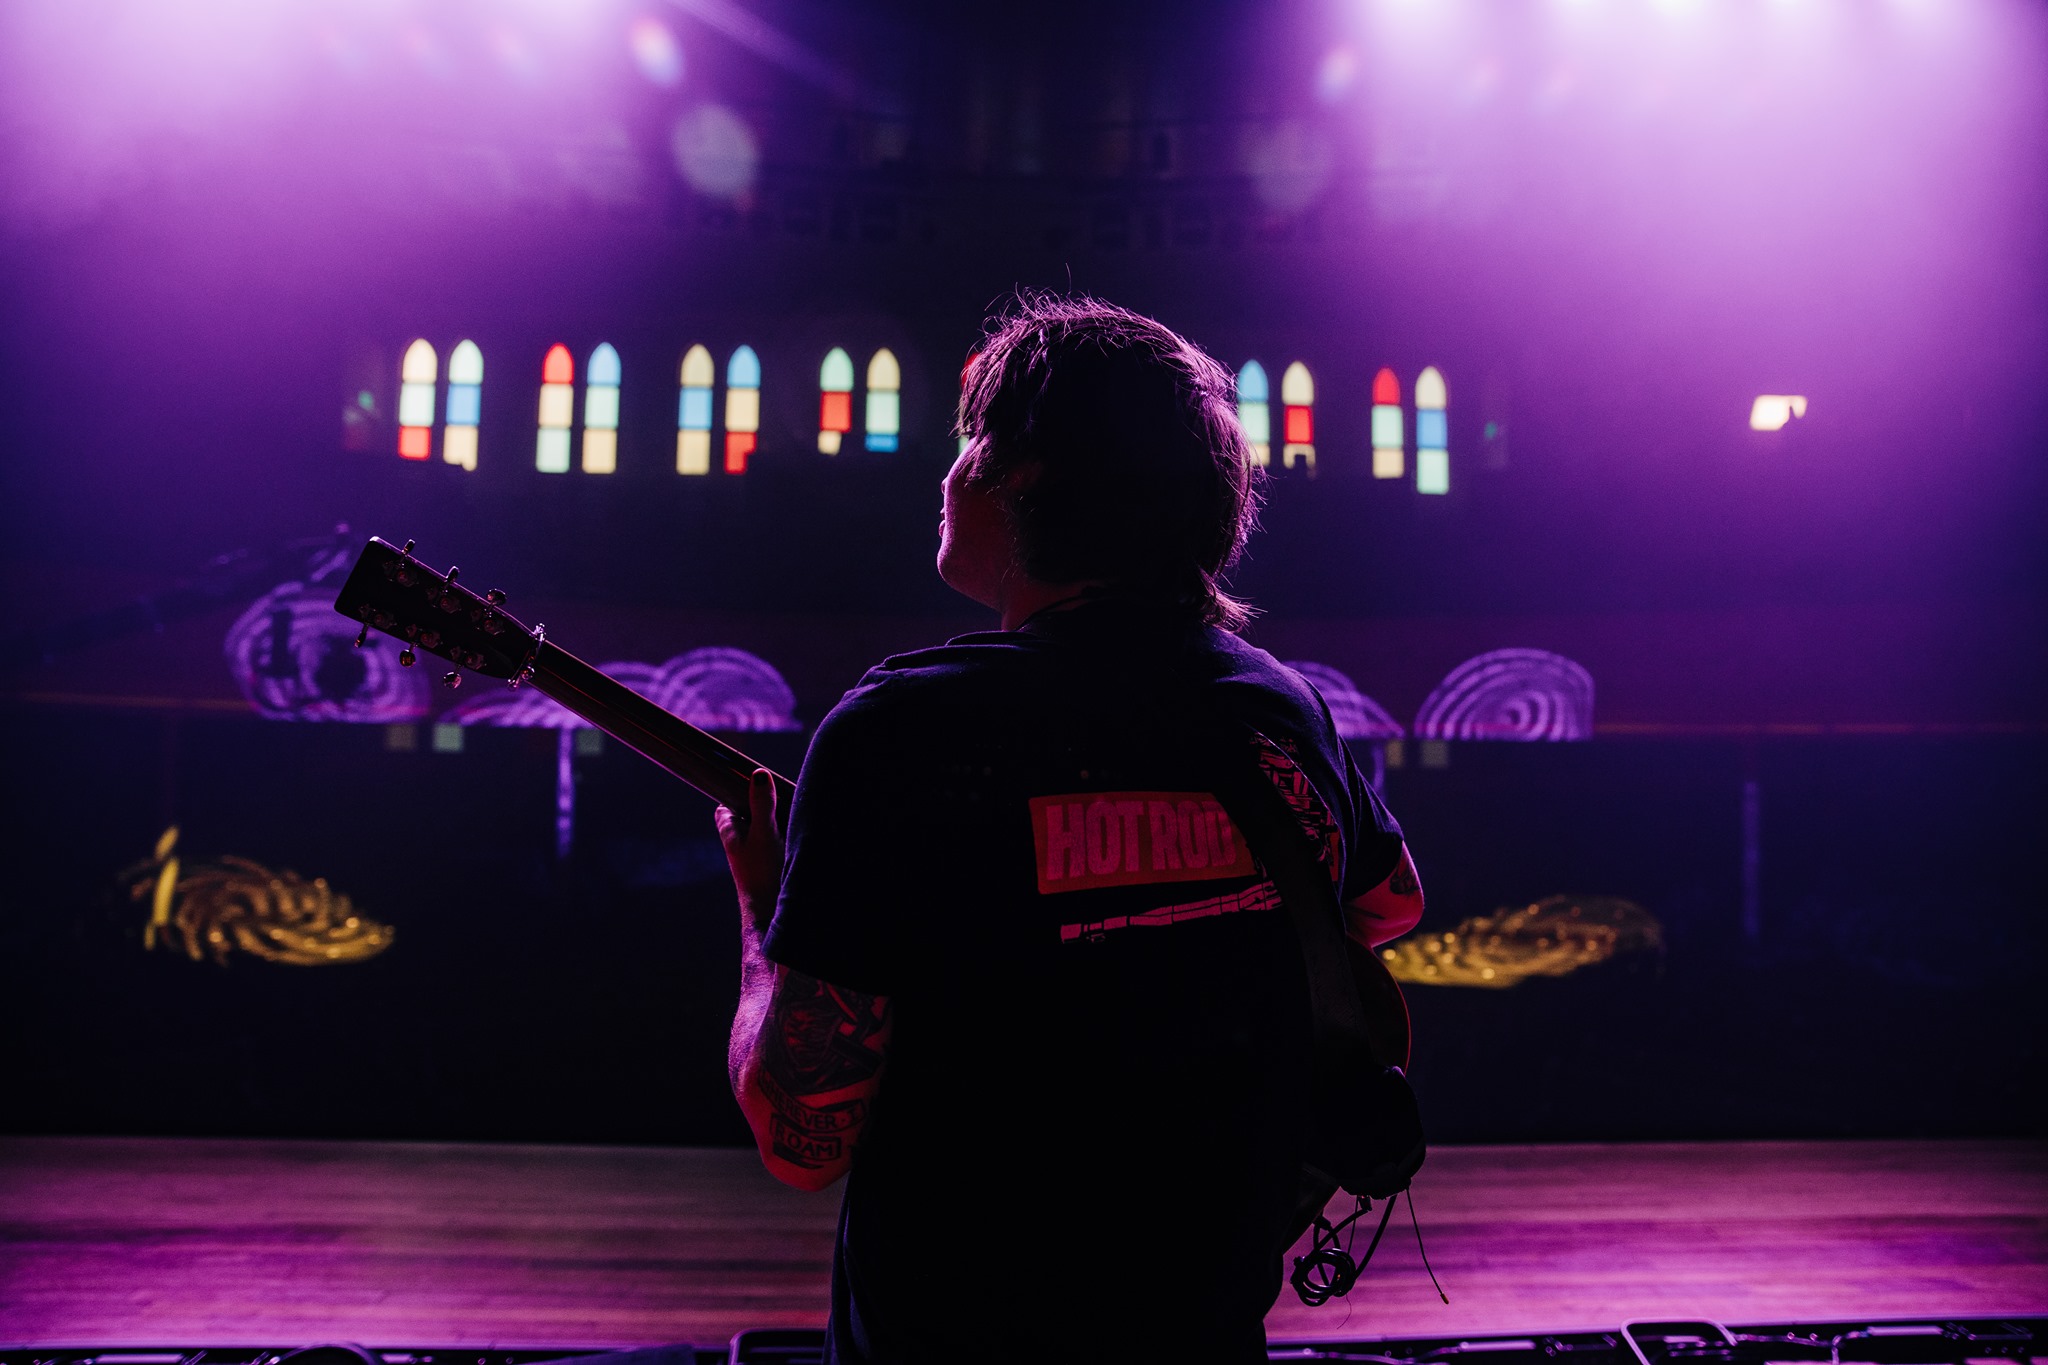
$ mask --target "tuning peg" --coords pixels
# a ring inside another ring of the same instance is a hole
[[[354,642],[354,647],[358,649],[364,648],[366,644],[369,630],[368,624],[365,622]]]
[[[415,540],[409,538],[404,544],[402,548],[401,553],[409,555],[415,544]]]
[[[411,648],[408,646],[402,649],[398,660],[401,667],[411,668],[416,661],[416,656]]]
[[[451,691],[459,688],[461,684],[461,676],[459,671],[451,670],[443,676],[442,683]]]
[[[447,571],[445,576],[446,582],[452,584],[457,581],[460,571],[458,566],[451,565]]]
[[[502,605],[507,599],[507,594],[502,590],[494,588],[486,592],[485,599],[490,605],[497,606]]]

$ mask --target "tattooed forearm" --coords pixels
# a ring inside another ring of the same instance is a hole
[[[787,1094],[768,1076],[764,1075],[761,1082],[763,1094],[768,1098],[776,1113],[792,1126],[808,1132],[821,1134],[838,1133],[856,1128],[866,1119],[867,1105],[866,1100],[854,1099],[823,1106],[813,1106]]]
[[[818,1169],[839,1161],[848,1154],[847,1142],[858,1133],[868,1114],[865,1100],[853,1099],[817,1108],[786,1094],[770,1076],[763,1075],[761,1088],[773,1107],[770,1132],[771,1154],[800,1167]]]
[[[822,1188],[844,1171],[866,1121],[883,1063],[891,1023],[886,999],[834,986],[789,968],[775,968],[763,962],[773,976],[743,980],[741,1008],[735,1022],[732,1067],[735,1091],[771,1170],[787,1182],[808,1189]]]
[[[878,1074],[882,1061],[879,1038],[886,1024],[886,1007],[875,997],[839,988],[792,970],[785,973],[774,994],[762,1040],[766,1073],[786,1097],[820,1096],[861,1084]]]

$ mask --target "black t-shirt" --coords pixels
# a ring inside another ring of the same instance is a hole
[[[1263,1317],[1279,1291],[1281,1238],[1296,1194],[1311,1025],[1297,935],[1277,896],[1211,793],[1218,755],[1189,744],[1187,692],[1257,733],[1256,756],[1316,834],[1343,900],[1382,882],[1399,858],[1400,831],[1353,764],[1319,695],[1297,674],[1230,634],[1106,601],[1045,616],[1021,631],[977,634],[883,662],[824,719],[804,761],[789,822],[787,867],[765,950],[770,959],[842,987],[890,997],[894,1025],[885,1072],[845,1190],[834,1265],[831,1359],[849,1361],[1149,1354],[1164,1359],[1263,1360]]]

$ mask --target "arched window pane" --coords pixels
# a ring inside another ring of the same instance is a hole
[[[445,402],[443,444],[444,461],[473,472],[477,463],[483,369],[481,351],[472,340],[462,340],[451,353],[448,369],[449,382]]]
[[[435,349],[424,339],[417,339],[407,347],[403,358],[401,376],[402,382],[415,382],[434,383],[438,376],[438,364]]]
[[[1390,368],[1381,368],[1373,378],[1370,417],[1373,476],[1378,479],[1395,479],[1403,476],[1405,464],[1405,435],[1399,381]]]
[[[868,365],[865,410],[865,446],[870,451],[895,451],[900,445],[900,367],[892,352],[885,348],[876,352]]]
[[[1310,372],[1304,363],[1298,361],[1289,365],[1283,376],[1282,387],[1282,403],[1289,406],[1311,406],[1314,401],[1314,384]]]
[[[1240,424],[1250,449],[1251,461],[1262,468],[1270,464],[1271,423],[1269,381],[1263,366],[1255,359],[1246,362],[1237,375],[1237,411]]]
[[[725,413],[725,469],[728,474],[745,474],[750,457],[757,447],[760,418],[760,389],[762,374],[759,358],[751,346],[741,345],[728,359]]]
[[[683,358],[680,375],[681,384],[688,387],[711,388],[715,383],[715,365],[707,348],[700,344],[691,346]]]
[[[680,370],[680,391],[678,419],[677,471],[685,475],[704,475],[710,472],[711,430],[713,422],[713,385],[715,381],[715,366],[708,349],[701,345],[692,345],[683,358]]]
[[[849,356],[843,349],[835,347],[825,356],[820,373],[820,409],[818,450],[831,456],[839,453],[844,435],[852,430],[851,392],[854,382],[853,366]]]
[[[979,359],[980,351],[971,351],[962,367],[960,379],[963,396],[968,378],[975,362]],[[971,442],[969,436],[963,432],[956,432],[957,454],[965,454]]]
[[[1417,380],[1415,388],[1415,402],[1418,410],[1427,409],[1441,410],[1447,407],[1447,391],[1444,379],[1437,369],[1432,366],[1424,369]]]
[[[401,365],[401,381],[397,411],[399,427],[398,453],[405,459],[425,461],[430,456],[434,413],[435,386],[438,373],[438,358],[433,346],[424,339],[416,339],[405,351]]]
[[[449,364],[448,378],[451,383],[466,384],[480,384],[483,379],[483,361],[480,350],[472,340],[462,340],[452,351]]]
[[[820,383],[821,390],[836,392],[850,392],[854,385],[854,372],[850,357],[844,349],[835,347],[826,356],[821,366]]]
[[[567,347],[556,343],[546,354],[543,369],[543,382],[551,384],[573,384],[573,361]]]
[[[1417,462],[1417,489],[1419,493],[1439,495],[1448,493],[1448,456],[1447,387],[1441,373],[1433,366],[1425,369],[1418,378],[1415,387]]]
[[[584,398],[582,468],[585,473],[608,474],[616,472],[621,366],[618,352],[608,343],[601,343],[592,353],[589,363]]]
[[[1249,401],[1266,402],[1270,400],[1268,377],[1263,366],[1254,358],[1246,362],[1239,372],[1237,378],[1237,396],[1240,402]]]
[[[540,392],[536,468],[546,473],[567,473],[570,468],[570,428],[572,424],[574,402],[573,379],[573,361],[566,347],[557,343],[548,350],[543,365],[543,382]]]
[[[1299,460],[1312,477],[1315,471],[1314,427],[1313,418],[1314,383],[1305,363],[1297,361],[1289,365],[1283,376],[1281,387],[1283,436],[1282,458],[1285,467],[1292,468]]]

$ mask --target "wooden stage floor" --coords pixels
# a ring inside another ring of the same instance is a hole
[[[724,1340],[738,1328],[822,1323],[837,1195],[808,1196],[776,1185],[741,1151],[187,1140],[0,1138],[0,1344],[282,1344],[344,1339],[375,1345],[599,1346]],[[1287,1293],[1268,1322],[1274,1338],[1493,1334],[1612,1327],[1627,1319],[1705,1317],[1731,1322],[2028,1314],[2048,1312],[2048,1144],[2015,1142],[1863,1142],[1456,1148],[1436,1150],[1415,1189],[1431,1256],[1452,1303],[1436,1301],[1405,1225],[1394,1228],[1353,1299],[1311,1313]]]

